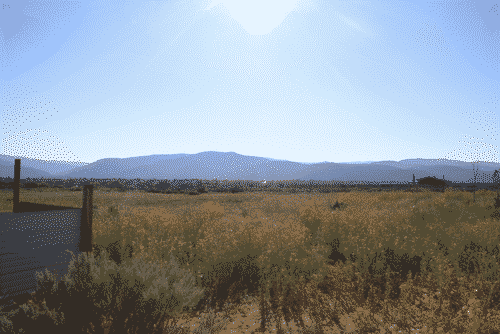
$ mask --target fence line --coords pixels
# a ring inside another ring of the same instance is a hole
[[[36,271],[45,271],[46,267],[60,278],[67,273],[68,266],[71,260],[71,254],[65,250],[71,250],[75,256],[83,252],[92,253],[93,185],[85,185],[83,191],[83,202],[81,210],[69,207],[20,202],[20,176],[21,160],[15,158],[13,200],[13,212],[6,212],[0,213],[0,304],[11,304],[17,297],[36,291]]]

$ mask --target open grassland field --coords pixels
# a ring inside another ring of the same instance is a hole
[[[500,326],[500,293],[498,249],[500,233],[497,192],[483,190],[473,193],[449,190],[442,192],[363,192],[358,190],[326,193],[250,192],[234,194],[204,193],[199,195],[150,193],[139,191],[119,192],[101,188],[94,190],[93,233],[94,250],[90,256],[83,254],[71,264],[68,280],[56,283],[47,272],[40,276],[39,290],[0,312],[0,331],[17,334],[22,327],[28,334],[45,328],[48,333],[251,333],[498,333]],[[51,188],[21,189],[19,201],[81,208],[82,192]],[[12,190],[0,190],[0,212],[12,212]]]

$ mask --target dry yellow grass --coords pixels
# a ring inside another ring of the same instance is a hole
[[[153,263],[162,263],[165,253],[177,254],[189,260],[183,266],[199,278],[209,273],[213,264],[238,259],[247,253],[258,254],[257,263],[262,272],[272,275],[260,288],[267,293],[265,297],[249,296],[237,306],[226,304],[218,319],[227,325],[220,332],[250,332],[263,329],[259,322],[263,311],[273,315],[264,327],[269,331],[298,332],[307,328],[306,323],[310,321],[310,332],[340,333],[344,331],[360,332],[417,333],[454,333],[494,333],[493,329],[500,327],[498,264],[491,254],[481,258],[475,253],[474,258],[480,269],[466,275],[459,267],[464,244],[472,241],[491,246],[497,245],[500,228],[497,219],[492,217],[495,192],[477,191],[475,204],[471,193],[447,191],[443,193],[422,192],[418,193],[389,192],[385,193],[342,192],[323,194],[250,193],[234,194],[207,193],[195,196],[94,190],[93,238],[95,243],[102,244],[116,239],[134,246],[135,257]],[[401,275],[386,268],[380,257],[369,269],[368,259],[388,253],[388,246],[397,255],[418,255],[429,261],[429,271],[423,268],[418,276]],[[21,190],[21,201],[37,203],[81,207],[83,193],[48,189],[42,192]],[[357,261],[338,262],[333,266],[328,263],[331,249],[326,243],[339,239],[339,253],[357,255]],[[185,312],[177,324],[188,324],[192,331],[203,326],[213,328],[215,324],[205,323],[191,312]],[[302,326],[290,319],[291,327],[282,324],[285,316],[294,303],[303,306]],[[301,269],[312,269],[314,273],[307,280],[296,278],[291,266]],[[8,210],[7,200],[13,192],[1,191],[0,196],[1,210]],[[445,257],[435,237],[439,232],[450,253]],[[197,313],[211,320],[216,311],[206,308]],[[297,287],[291,298],[284,290],[290,284]],[[343,203],[340,209],[332,210],[332,204]]]

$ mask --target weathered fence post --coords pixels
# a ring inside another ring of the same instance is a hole
[[[14,213],[18,213],[20,209],[19,199],[20,195],[20,179],[21,163],[21,159],[15,159],[14,175],[14,179],[13,200],[13,211]]]
[[[93,185],[85,185],[83,191],[83,199],[82,214],[80,228],[80,242],[79,247],[81,252],[85,252],[92,253],[92,226],[93,204]]]
[[[24,224],[24,217],[31,216],[36,223],[47,217],[51,220],[60,222],[60,218],[65,219],[65,212],[57,212],[63,209],[74,209],[69,211],[70,221],[80,225],[79,241],[72,238],[60,245],[53,245],[49,248],[37,247],[32,251],[23,247],[18,248],[19,242],[26,241],[33,236],[34,231],[30,230],[13,233],[0,233],[0,244],[5,244],[6,249],[0,253],[0,304],[22,294],[35,290],[37,281],[33,279],[34,273],[42,267],[48,267],[53,268],[57,271],[62,270],[70,263],[65,248],[81,252],[86,252],[89,256],[92,252],[93,241],[92,230],[93,200],[93,185],[85,185],[83,193],[83,204],[80,211],[81,217],[77,216],[74,208],[68,207],[48,208],[44,210],[41,204],[20,202],[20,173],[21,159],[15,159],[14,174],[14,189],[13,209],[14,213],[23,213],[27,215],[12,215],[8,213],[0,213],[0,220],[6,219],[11,222]],[[38,224],[40,234],[53,233],[49,224]],[[63,260],[55,258],[62,256],[56,252],[64,253]],[[47,230],[43,231],[43,225],[47,225]],[[40,210],[32,209],[40,206]],[[17,253],[22,249],[22,254]],[[45,246],[45,244],[40,244],[39,246]],[[64,231],[57,231],[64,234]]]

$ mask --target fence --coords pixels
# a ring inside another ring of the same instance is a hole
[[[20,202],[20,178],[21,160],[16,158],[14,172],[13,207],[13,212],[0,213],[0,304],[11,304],[16,297],[36,291],[36,271],[45,271],[46,267],[60,278],[66,274],[72,255],[65,250],[70,250],[76,255],[86,252],[92,252],[92,241],[93,185],[85,185],[83,193],[83,204],[81,209],[59,206]]]

